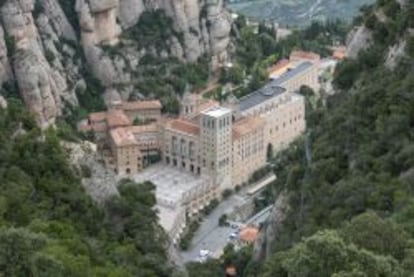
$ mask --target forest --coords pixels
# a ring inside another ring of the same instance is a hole
[[[8,98],[9,105],[6,110],[0,108],[0,269],[1,276],[113,276],[171,276],[172,266],[168,263],[166,254],[167,240],[162,228],[158,224],[157,212],[152,208],[155,204],[154,186],[150,184],[136,184],[126,180],[121,182],[119,188],[120,196],[108,200],[103,207],[97,205],[85,192],[80,182],[80,172],[68,163],[67,153],[60,145],[61,136],[59,130],[49,130],[43,133],[37,128],[33,119],[25,110],[21,101],[15,98]]]

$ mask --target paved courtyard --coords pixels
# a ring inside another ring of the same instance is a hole
[[[135,174],[133,178],[138,183],[146,181],[152,182],[156,187],[156,195],[158,200],[172,201],[176,203],[181,201],[185,193],[195,187],[202,185],[205,181],[200,177],[179,169],[159,163],[150,167],[146,169],[142,172]],[[162,204],[168,204],[167,202]]]
[[[153,182],[156,188],[155,194],[157,202],[156,208],[159,212],[158,215],[160,220],[160,224],[173,240],[175,243],[186,224],[186,210],[185,203],[200,191],[208,182],[204,179],[200,177],[176,168],[159,163],[146,169],[142,172],[135,174],[133,178],[136,182],[141,183],[147,181]]]

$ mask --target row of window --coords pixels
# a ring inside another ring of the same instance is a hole
[[[185,139],[181,139],[179,143],[178,140],[175,136],[172,137],[171,146],[172,152],[174,155],[179,154],[183,155],[184,156],[189,156],[190,158],[194,158],[195,156],[195,143],[192,141],[187,142]]]
[[[218,123],[216,119],[212,118],[204,117],[202,121],[202,125],[204,128],[215,129],[216,127],[216,121],[218,129],[221,129],[227,127],[231,125],[231,121],[230,117],[226,117],[218,119]]]
[[[299,116],[295,116],[293,119],[291,118],[288,123],[291,125],[295,122],[296,122],[302,119],[302,115],[297,115]],[[272,133],[274,129],[275,132],[279,131],[279,127],[277,124],[273,130],[272,128],[269,130],[269,134],[273,134]],[[287,123],[285,122],[283,122],[281,128],[285,128],[287,127]]]
[[[181,163],[179,163],[177,159],[173,158],[172,160],[168,155],[165,159],[166,164],[168,165],[172,165],[175,167],[179,167],[185,169],[187,169],[187,165],[185,161],[181,161]],[[198,167],[196,167],[192,164],[190,164],[188,170],[192,173],[196,174],[201,175],[201,169],[198,165]]]

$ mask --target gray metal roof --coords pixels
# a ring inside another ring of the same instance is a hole
[[[278,85],[275,81],[273,81],[260,88],[260,89],[245,96],[240,99],[240,111],[244,111],[262,103],[279,95],[285,92],[286,90]]]
[[[313,65],[311,62],[303,62],[294,68],[290,70],[287,71],[277,78],[273,80],[277,85],[281,85],[282,84],[293,77],[309,68]]]
[[[294,68],[286,72],[279,77],[273,80],[260,89],[245,96],[240,99],[240,111],[244,111],[262,103],[285,92],[286,90],[285,88],[281,87],[284,83],[293,77],[309,68],[313,65],[311,62],[303,62]]]

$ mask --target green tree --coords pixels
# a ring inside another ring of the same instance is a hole
[[[359,249],[354,245],[345,243],[343,239],[334,231],[321,231],[297,244],[290,250],[275,254],[265,265],[263,275],[264,277],[271,276],[302,276],[300,277],[312,276],[329,277],[337,274],[336,276],[385,276],[402,276],[402,270],[395,259],[388,257],[376,255],[368,251]]]
[[[7,276],[30,276],[31,268],[31,260],[35,253],[44,247],[46,243],[46,239],[45,236],[35,234],[23,228],[15,229],[3,229],[0,230],[0,271]]]
[[[393,222],[389,220],[383,220],[378,215],[373,212],[367,212],[354,218],[343,228],[342,235],[346,241],[351,242],[358,246],[379,254],[386,256],[386,255],[390,255],[399,260],[403,259],[407,248],[409,244],[408,243],[409,238],[402,228],[398,226]]]

